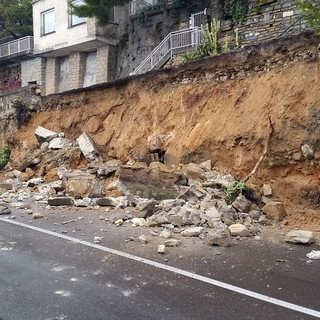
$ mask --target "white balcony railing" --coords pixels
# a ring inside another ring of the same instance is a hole
[[[5,57],[9,58],[14,55],[19,55],[27,53],[31,51],[33,51],[34,47],[33,36],[29,36],[8,42],[4,44],[0,45],[0,59]]]

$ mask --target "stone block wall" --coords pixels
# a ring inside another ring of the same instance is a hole
[[[96,64],[96,81],[97,83],[101,83],[113,80],[115,79],[116,65],[117,65],[116,60],[116,48],[112,46],[108,45],[106,45],[97,49]]]
[[[60,71],[60,64],[59,59],[58,59],[54,57],[49,57],[51,58],[47,58],[46,63],[45,86],[44,93],[45,95],[52,94],[58,92],[59,77]]]
[[[44,85],[45,77],[45,59],[40,57],[39,57],[31,59],[25,60],[21,62],[21,85],[22,87],[26,86],[30,83],[35,83],[41,86]]]

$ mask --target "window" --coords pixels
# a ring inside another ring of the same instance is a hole
[[[51,33],[55,31],[55,10],[53,9],[51,9],[41,14],[42,26],[42,35],[45,35]]]
[[[86,20],[86,18],[84,17],[80,17],[76,15],[71,15],[70,18],[70,26],[74,26],[85,22]],[[83,3],[84,5],[84,1],[82,0],[75,0],[74,2],[73,0],[73,5],[78,6],[82,5]]]

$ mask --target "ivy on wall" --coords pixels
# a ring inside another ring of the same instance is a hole
[[[224,2],[223,11],[223,17],[226,18],[231,18],[236,25],[241,25],[245,23],[248,9],[249,1],[250,0],[228,0]]]

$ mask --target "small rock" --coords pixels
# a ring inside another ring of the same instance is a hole
[[[318,260],[320,260],[320,251],[312,250],[311,252],[306,255],[309,259]]]
[[[147,244],[149,242],[149,238],[144,235],[140,235],[138,238],[138,240],[140,243]]]
[[[165,241],[164,244],[167,247],[174,247],[178,246],[182,243],[181,240],[175,239],[169,239]]]
[[[157,249],[158,253],[163,254],[166,252],[166,246],[164,245],[159,245],[158,247],[158,251]]]
[[[308,144],[305,144],[301,146],[301,150],[303,155],[306,159],[312,159],[314,155],[314,151],[313,150]]]
[[[146,225],[146,222],[144,218],[134,218],[130,220],[133,225],[133,226],[137,226],[141,227]]]
[[[95,236],[94,239],[94,243],[96,244],[101,243],[101,242],[103,238],[104,237]]]
[[[114,221],[114,224],[118,226],[121,226],[123,223],[124,222],[123,219],[118,219]]]
[[[11,211],[8,207],[4,206],[0,206],[0,215],[4,215],[11,214]]]
[[[39,126],[38,126],[35,131],[35,135],[39,143],[41,143],[47,141],[51,141],[53,138],[58,137],[58,134],[55,132],[49,130],[43,127]]]
[[[44,217],[45,216],[41,213],[33,213],[32,216],[33,219],[40,219]]]
[[[233,224],[229,226],[229,230],[230,230],[232,236],[237,236],[246,237],[250,234],[246,226],[245,226],[241,224]]]
[[[233,201],[232,206],[240,212],[243,212],[248,213],[250,210],[252,203],[252,202],[248,200],[241,194]]]
[[[171,237],[171,233],[169,229],[167,228],[163,229],[160,233],[160,237],[167,239]]]
[[[198,237],[200,234],[204,229],[203,227],[191,227],[186,229],[181,232],[182,235],[188,237]]]
[[[272,190],[270,185],[268,184],[264,184],[262,187],[262,194],[267,197],[272,195]]]
[[[315,239],[313,233],[314,232],[302,230],[292,230],[285,235],[285,241],[291,243],[312,244],[311,243],[315,242]]]

